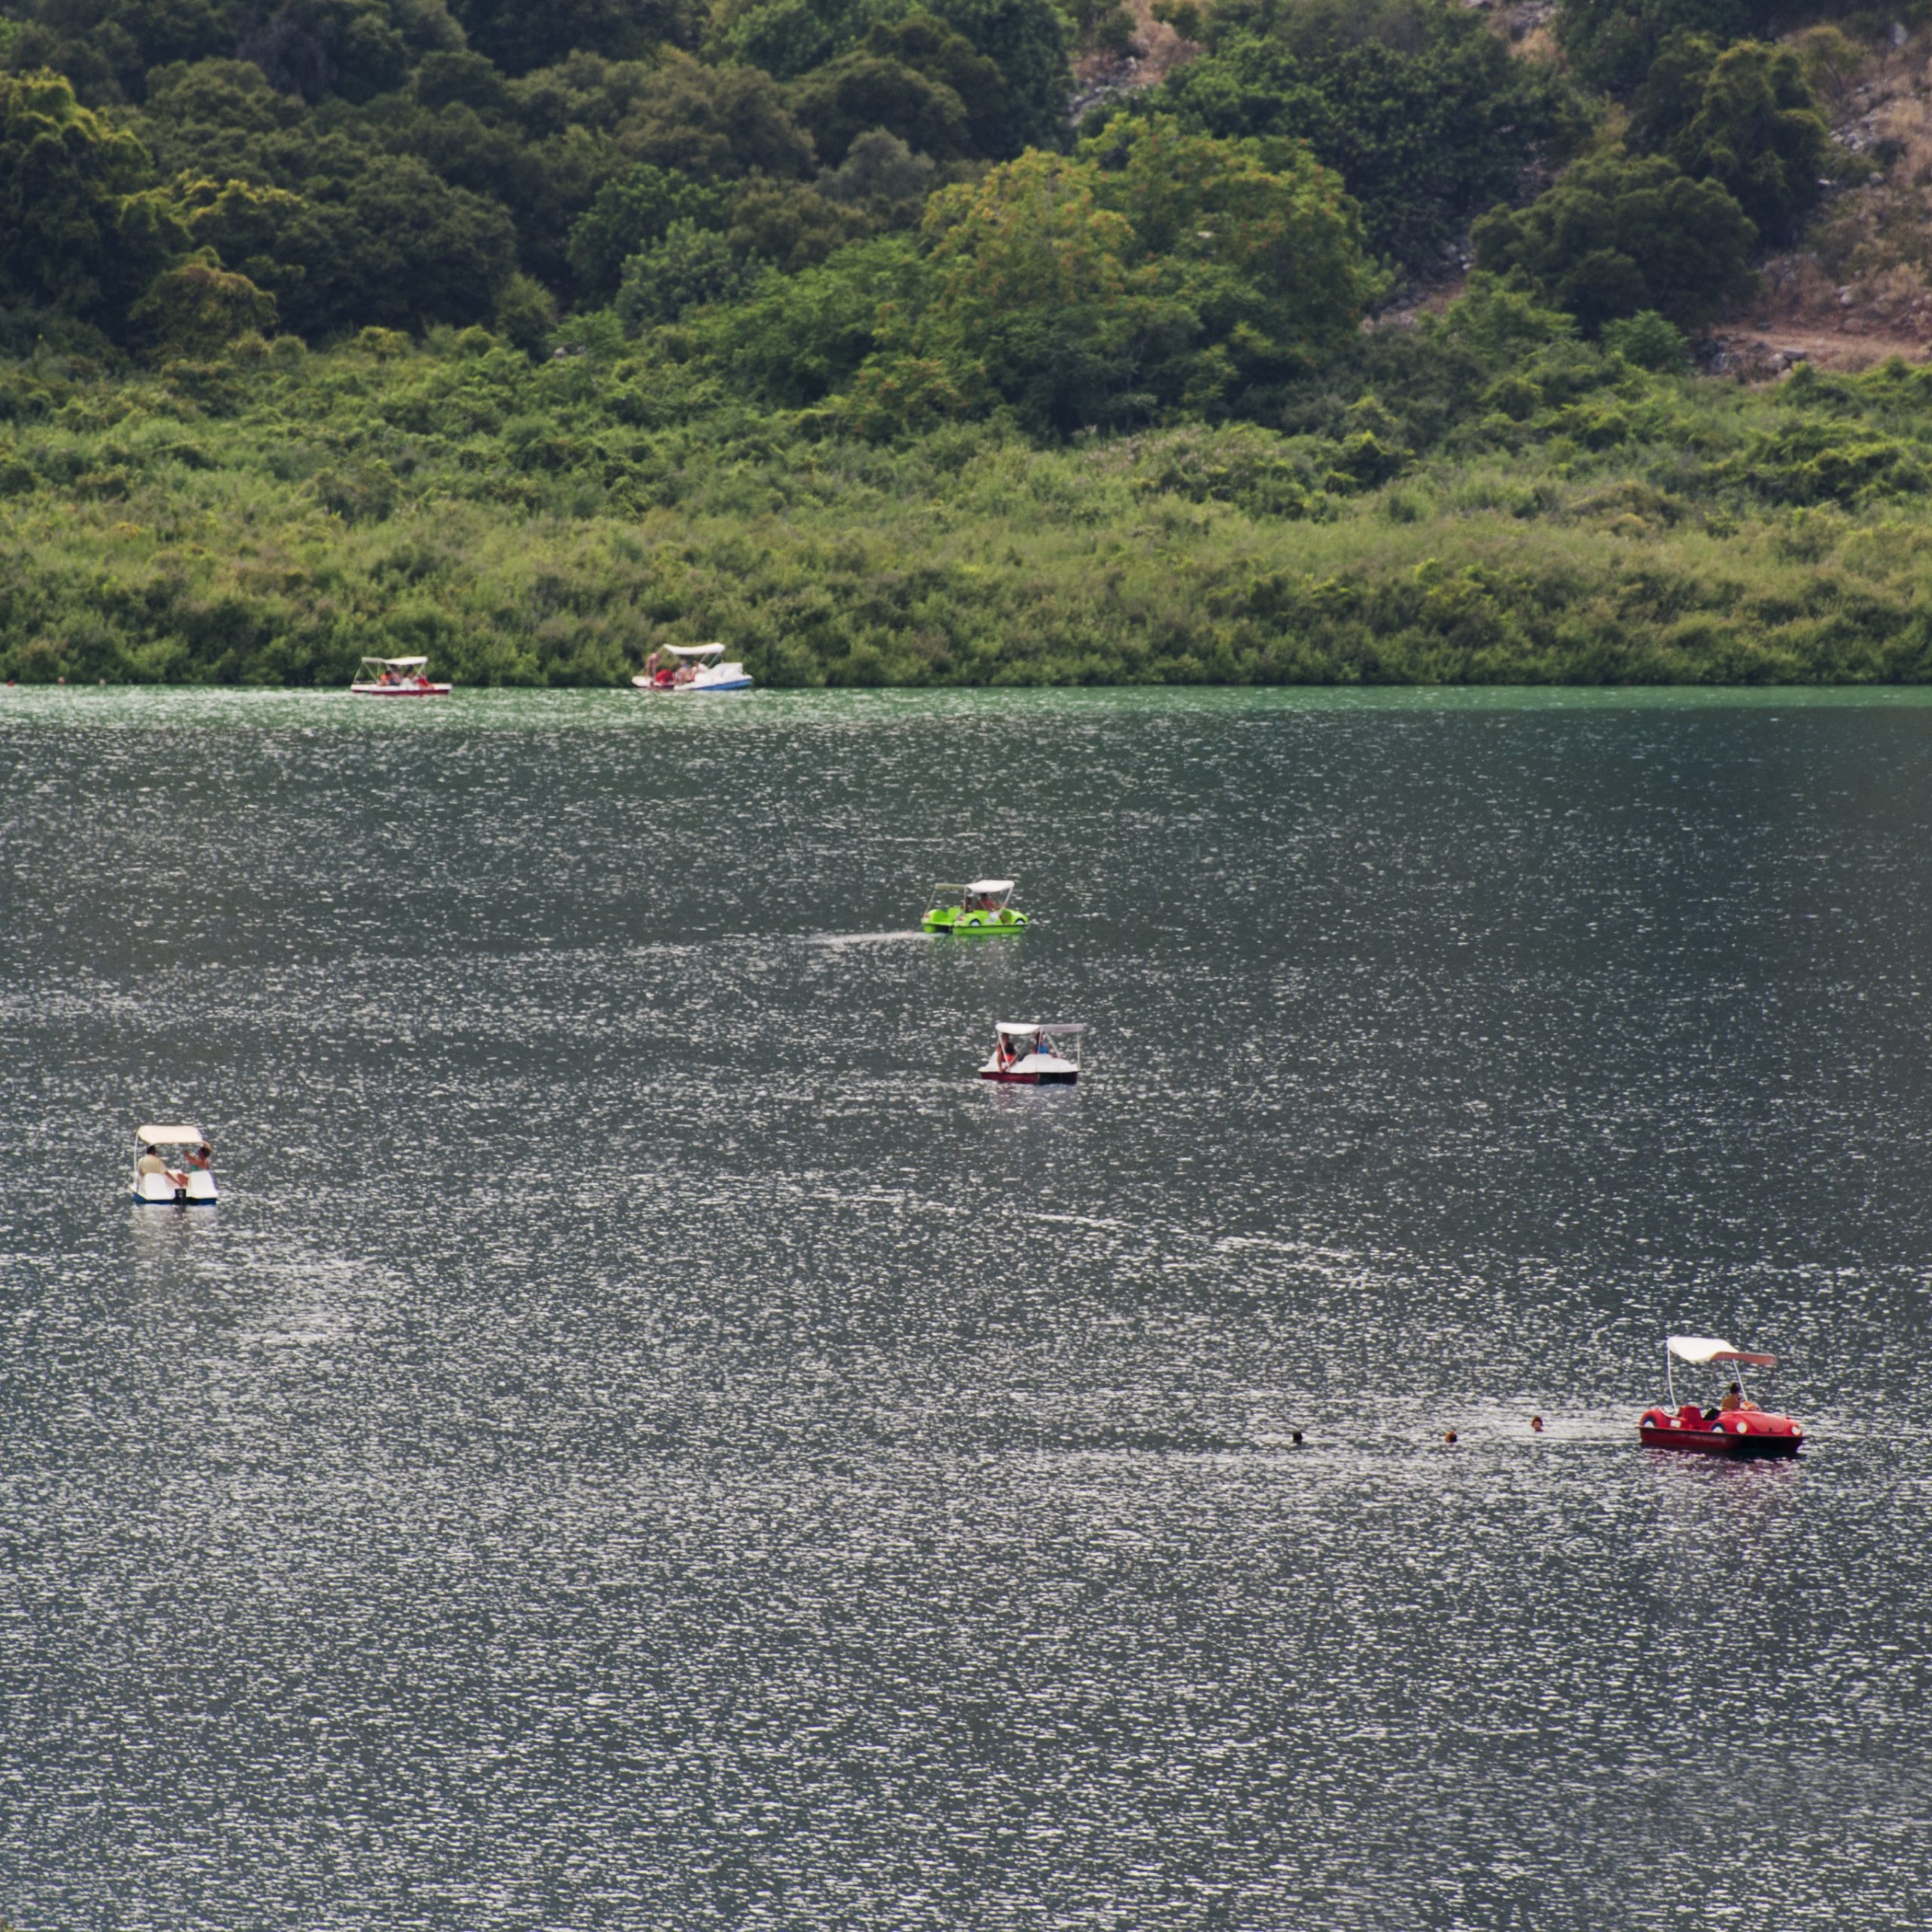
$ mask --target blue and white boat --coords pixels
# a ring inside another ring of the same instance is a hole
[[[671,645],[651,654],[641,673],[634,675],[631,681],[639,690],[663,694],[700,694],[749,690],[754,682],[741,662],[724,660],[725,644],[716,642],[692,646]],[[666,657],[676,660],[674,665],[661,662]]]

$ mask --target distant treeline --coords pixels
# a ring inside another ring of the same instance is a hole
[[[1521,43],[1457,0],[1166,0],[1195,57],[1069,125],[1075,57],[1128,46],[1134,23],[1109,0],[0,0],[0,657],[17,675],[335,679],[361,650],[422,645],[460,676],[543,681],[618,677],[656,640],[720,633],[776,682],[1128,678],[1918,676],[1917,604],[1883,531],[1912,525],[1925,474],[1915,377],[1707,395],[1685,372],[1685,334],[1752,291],[1754,259],[1870,163],[1833,148],[1817,88],[1886,42],[1892,17],[1725,0],[1558,0],[1554,30]],[[1364,330],[1391,297],[1451,271],[1466,245],[1484,275],[1446,321]]]
[[[1607,324],[1598,341],[1507,288],[1482,281],[1444,315],[1414,330],[1361,335],[1287,398],[1282,427],[1196,423],[1043,443],[1001,420],[938,420],[917,435],[859,433],[844,398],[790,406],[749,401],[718,373],[735,351],[697,331],[682,360],[656,360],[605,318],[586,326],[563,357],[535,365],[480,329],[410,339],[379,331],[320,355],[288,338],[138,377],[81,374],[50,351],[17,366],[0,395],[8,418],[0,468],[0,671],[14,677],[339,684],[361,652],[423,653],[462,682],[598,683],[620,680],[659,644],[728,638],[765,685],[1179,681],[1921,681],[1931,676],[1932,373],[1896,364],[1857,378],[1798,374],[1767,395],[1689,374],[1679,335],[1657,316]]]

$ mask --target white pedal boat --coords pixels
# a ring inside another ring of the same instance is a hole
[[[1072,1084],[1079,1078],[1078,1041],[1086,1027],[1082,1023],[1000,1023],[993,1056],[977,1070],[980,1079],[1010,1084]],[[1064,1039],[1072,1057],[1066,1057],[1048,1042]]]
[[[133,1199],[139,1204],[198,1205],[216,1204],[218,1196],[211,1166],[211,1152],[198,1128],[187,1124],[140,1126],[136,1131],[137,1153],[133,1180]],[[160,1150],[171,1148],[186,1150],[180,1166],[170,1167]]]
[[[724,661],[725,645],[721,641],[692,646],[671,645],[650,654],[643,672],[630,680],[635,688],[656,694],[700,694],[750,689],[753,681],[740,661]],[[666,655],[678,660],[675,666],[663,664],[661,660]]]
[[[394,658],[362,657],[361,674],[349,686],[352,695],[386,697],[416,697],[451,694],[451,685],[430,680],[426,672],[427,658],[420,656]]]

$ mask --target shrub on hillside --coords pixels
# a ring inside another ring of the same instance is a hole
[[[1755,286],[1748,259],[1757,233],[1734,198],[1715,182],[1693,180],[1662,156],[1631,157],[1612,151],[1577,162],[1535,202],[1521,210],[1497,209],[1475,224],[1473,238],[1477,266],[1487,271],[1518,274],[1540,298],[1569,312],[1592,332],[1614,318],[1654,309],[1680,325],[1695,325]]]
[[[1678,34],[1666,43],[1633,104],[1629,140],[1638,151],[1665,155],[1688,176],[1715,181],[1730,192],[1764,237],[1784,236],[1819,200],[1831,150],[1829,132],[1805,82],[1799,57],[1791,51],[1747,42],[1721,51],[1707,37]]]

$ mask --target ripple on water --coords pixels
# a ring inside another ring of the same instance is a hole
[[[1931,1861],[1925,1684],[1927,941],[1932,926],[1932,709],[1915,700],[1451,694],[834,695],[651,710],[613,694],[481,694],[375,716],[332,697],[11,692],[0,705],[0,1078],[20,1180],[0,1207],[0,1911],[25,1925],[1327,1926],[1339,1928],[1917,1925]],[[1735,1331],[1785,1358],[1770,1386],[1811,1430],[1797,1465],[1690,1467],[1632,1441],[1667,1327]],[[158,1112],[196,1119],[217,1145],[225,1197],[212,1214],[136,1211],[123,1196],[132,1124]],[[1085,1019],[1091,1066],[1074,1091],[990,1091],[971,1078],[998,1017]],[[953,949],[907,931],[934,878],[1011,872],[1036,923],[1012,946]]]

